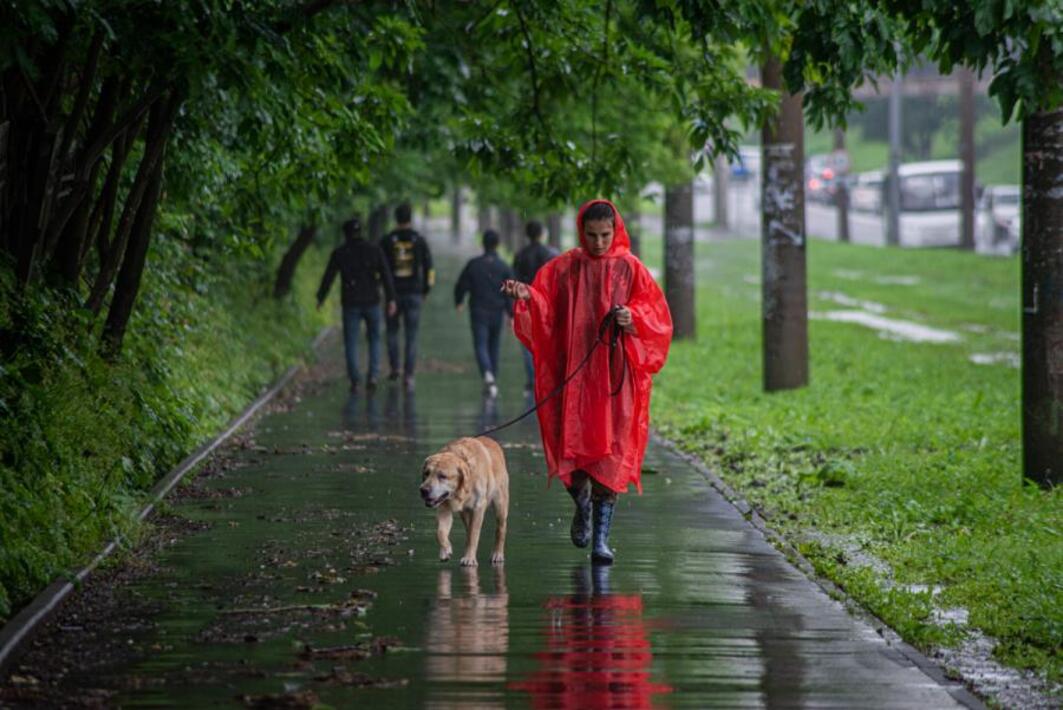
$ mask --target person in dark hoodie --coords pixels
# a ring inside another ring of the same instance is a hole
[[[417,348],[417,338],[422,299],[427,295],[434,283],[435,276],[431,253],[425,238],[412,228],[412,209],[407,202],[395,208],[396,229],[385,235],[380,242],[380,247],[386,258],[394,280],[397,297],[397,312],[387,318],[387,345],[390,368],[389,380],[398,380],[400,375],[399,360],[399,338],[400,320],[405,332],[404,360],[402,372],[407,390],[413,390]]]
[[[482,241],[484,253],[467,262],[456,283],[454,293],[456,310],[463,311],[466,294],[470,296],[470,319],[475,357],[484,381],[484,391],[491,399],[497,396],[497,382],[501,333],[505,315],[512,315],[512,300],[501,293],[502,284],[514,275],[508,264],[497,255],[499,236],[494,230],[486,230],[483,235]]]
[[[356,216],[343,224],[345,243],[332,252],[317,294],[317,305],[320,309],[337,274],[341,275],[344,338],[347,368],[352,394],[358,391],[359,375],[357,344],[361,322],[365,322],[369,353],[366,387],[370,392],[376,387],[380,360],[379,334],[381,317],[380,300],[380,288],[385,289],[388,315],[393,316],[396,310],[396,293],[391,274],[383,254],[377,246],[362,238],[362,225],[360,217]]]
[[[531,285],[540,268],[552,259],[557,256],[557,252],[552,248],[542,243],[543,225],[537,221],[530,221],[526,224],[525,231],[529,243],[517,253],[513,265],[516,280],[526,284]],[[522,353],[524,360],[526,379],[524,392],[526,397],[531,396],[534,390],[534,369],[532,355],[527,348],[522,346]]]

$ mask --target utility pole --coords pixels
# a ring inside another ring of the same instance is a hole
[[[808,361],[804,179],[803,116],[801,95],[787,94],[783,86],[780,60],[770,55],[761,68],[762,87],[780,91],[780,110],[762,129],[762,300],[764,388],[769,392],[806,386],[809,378]]]
[[[899,215],[901,202],[900,197],[899,169],[902,158],[902,140],[901,136],[903,76],[900,69],[896,69],[894,75],[888,105],[889,165],[886,184],[887,190],[886,200],[887,218],[886,243],[890,246],[899,246],[901,241]]]
[[[849,215],[849,199],[848,182],[850,171],[850,164],[845,142],[845,130],[838,126],[834,131],[834,157],[835,181],[836,229],[838,242],[847,243],[851,242]]]
[[[1023,181],[1022,204],[1022,287],[1023,293],[1022,388],[1024,476],[1047,488],[1063,484],[1063,329],[1063,258],[1063,192],[1058,187],[1063,177],[1063,108],[1033,112],[1022,123]]]
[[[548,244],[559,252],[562,250],[562,240],[561,236],[562,222],[562,217],[560,212],[551,212],[547,217]]]
[[[666,188],[665,194],[664,257],[665,296],[672,316],[674,339],[694,338],[695,332],[695,294],[693,182],[689,180],[684,183]]]
[[[960,188],[961,196],[961,223],[960,248],[968,250],[975,250],[975,149],[974,132],[975,114],[974,91],[975,76],[972,69],[965,67],[957,69],[959,84],[959,121],[960,129],[959,144],[962,169]]]
[[[727,230],[729,226],[728,203],[730,169],[727,157],[723,154],[716,156],[713,167],[714,213],[714,223],[716,228],[720,230]]]

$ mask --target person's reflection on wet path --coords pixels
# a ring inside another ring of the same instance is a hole
[[[482,398],[480,415],[478,421],[479,431],[483,431],[499,423],[499,411],[498,398],[485,395]]]
[[[384,408],[384,417],[387,422],[396,432],[411,438],[416,438],[417,415],[416,410],[416,392],[412,390],[408,391],[396,386],[387,386],[386,391],[386,396]]]
[[[478,568],[469,566],[455,573],[464,578],[465,595],[454,595],[452,588],[452,569],[439,570],[436,598],[427,618],[425,649],[427,653],[425,672],[430,688],[440,694],[432,699],[431,708],[449,707],[448,699],[454,701],[453,707],[469,707],[472,700],[475,707],[503,707],[502,697],[499,687],[505,680],[509,639],[508,596],[504,568],[495,568],[495,593],[481,593]],[[482,694],[470,689],[469,684],[484,684]]]
[[[643,616],[642,594],[617,595],[609,593],[609,566],[580,566],[573,570],[573,593],[567,596],[550,598],[546,603],[548,625],[546,631],[546,650],[536,654],[540,668],[526,680],[510,684],[510,689],[525,691],[532,696],[532,706],[536,708],[634,708],[653,707],[655,695],[672,692],[671,686],[652,682],[650,676],[653,654]]]
[[[374,393],[368,393],[363,396],[356,393],[351,393],[345,403],[342,412],[344,429],[351,430],[377,432],[380,427],[380,417],[379,404]],[[364,402],[364,427],[359,417],[360,401]]]

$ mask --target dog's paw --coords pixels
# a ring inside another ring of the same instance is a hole
[[[448,549],[446,550],[441,550],[439,557],[440,562],[445,562],[450,560],[452,555],[452,551]]]
[[[473,567],[478,566],[478,560],[473,556],[463,556],[460,561],[461,566],[466,567]]]
[[[505,559],[503,553],[494,553],[491,558],[491,562],[495,565],[499,565],[503,564]]]

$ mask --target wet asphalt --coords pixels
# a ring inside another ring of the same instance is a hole
[[[645,466],[643,495],[622,495],[614,521],[615,566],[595,568],[567,539],[572,503],[559,485],[548,485],[534,417],[496,435],[506,452],[512,497],[505,566],[493,567],[489,561],[495,521],[489,512],[476,569],[458,566],[465,535],[458,521],[451,536],[457,554],[447,564],[437,561],[434,515],[418,498],[421,462],[446,442],[522,411],[523,372],[516,340],[507,332],[499,399],[484,399],[474,365],[467,316],[453,313],[449,290],[456,261],[444,259],[442,283],[427,301],[421,336],[422,365],[412,394],[386,383],[372,396],[348,394],[336,336],[322,347],[323,381],[303,391],[297,401],[258,420],[220,472],[197,483],[207,494],[180,498],[173,509],[206,529],[182,537],[160,553],[159,567],[130,590],[146,618],[129,635],[130,654],[70,672],[64,683],[118,688],[105,704],[130,707],[303,706],[473,708],[728,707],[955,708],[950,694],[794,568],[686,462],[651,443]]]

